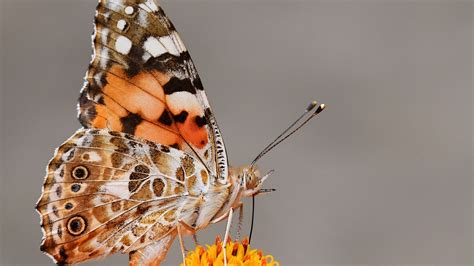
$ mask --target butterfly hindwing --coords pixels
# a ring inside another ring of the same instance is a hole
[[[100,0],[97,8],[93,41],[94,54],[86,76],[86,81],[79,100],[79,120],[85,128],[105,128],[130,134],[179,149],[192,154],[204,164],[212,174],[225,180],[227,175],[227,159],[222,138],[199,77],[190,56],[179,35],[161,7],[154,0],[120,0],[110,1]]]
[[[204,191],[207,184],[194,182],[198,180],[207,180],[207,173],[203,165],[182,151],[166,146],[139,139],[131,135],[105,130],[81,129],[57,149],[53,158],[49,163],[41,197],[37,204],[37,209],[41,216],[44,237],[41,248],[59,263],[74,263],[103,256],[117,251],[130,252],[153,243],[168,235],[174,237],[178,216],[186,219],[187,206],[193,203],[192,194]],[[189,186],[189,179],[193,179],[193,186]]]

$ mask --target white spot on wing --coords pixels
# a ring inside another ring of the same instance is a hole
[[[64,178],[60,176],[61,171],[64,171],[65,166],[63,163],[53,174],[55,182],[61,182],[63,179]]]
[[[127,38],[124,36],[119,36],[116,41],[115,46],[115,47],[118,52],[123,54],[126,55],[129,53],[132,46],[132,42]]]
[[[146,28],[148,24],[147,17],[147,13],[143,12],[139,12],[138,17],[138,19],[139,25]]]
[[[104,193],[111,194],[116,196],[120,198],[129,198],[130,196],[130,192],[129,192],[127,183],[123,182],[124,183],[116,183],[110,182],[112,183],[107,183],[102,186],[101,189],[103,192]]]
[[[105,22],[106,20],[107,22],[110,17],[110,12],[107,12],[103,14],[103,17],[105,18]]]
[[[158,11],[158,7],[154,2],[153,0],[146,0],[145,3],[142,3],[138,5],[146,11],[150,13],[150,12],[154,12]]]
[[[167,52],[167,49],[154,37],[150,37],[145,41],[144,46],[145,50],[150,53],[153,57],[157,57]]]
[[[149,6],[152,11],[158,11],[158,7],[153,0],[146,0],[146,4]]]
[[[200,116],[204,115],[203,111],[195,95],[189,92],[185,91],[178,91],[166,96],[166,102],[167,102],[171,112],[177,114],[175,113],[179,113],[183,110],[187,110],[191,112],[195,112],[196,114]]]
[[[170,36],[164,36],[159,39],[161,43],[162,43],[169,53],[174,55],[179,56],[180,52],[178,51],[176,46],[173,40]]]
[[[174,41],[174,42],[177,46],[180,52],[182,52],[186,51],[186,48],[182,40],[179,35],[175,30],[171,35],[171,36]]]
[[[97,94],[97,95],[93,97],[93,100],[97,102],[101,99],[102,96],[99,94]]]
[[[109,33],[109,29],[107,28],[102,28],[101,31],[100,35],[101,37],[101,41],[103,44],[107,44],[107,38]]]
[[[99,72],[95,74],[94,77],[95,82],[97,82],[97,83],[101,88],[103,85],[102,81],[103,73],[103,72]],[[100,59],[103,60],[104,60],[106,66],[107,59]],[[104,62],[102,61],[101,61],[101,66]]]
[[[127,25],[127,22],[124,20],[122,19],[118,21],[117,24],[117,28],[122,31],[124,30]]]
[[[144,53],[142,57],[143,62],[147,62],[151,57],[152,56],[148,53]]]
[[[108,48],[107,50],[104,46],[104,48],[102,48],[100,55],[100,64],[103,69],[105,69],[107,65],[108,59]]]
[[[60,225],[62,223],[53,223],[51,229],[52,227],[51,234],[52,232],[52,237],[55,242],[57,241],[60,242],[62,240],[57,233]]]
[[[105,48],[105,45],[104,48],[101,49],[100,54],[100,63],[101,67],[105,69],[108,61],[108,49]],[[108,36],[109,32],[109,29],[107,28],[102,28],[100,34],[100,36],[102,44],[106,45],[107,43]]]
[[[88,160],[84,160],[90,162],[96,162],[101,161],[101,158],[97,152],[86,152],[88,153],[84,153],[82,156],[84,159],[84,155],[87,154],[89,156]]]
[[[146,5],[147,4],[142,3],[138,5],[147,12],[149,12],[149,13],[153,11]]]
[[[70,149],[70,150],[63,154],[61,158],[63,161],[69,161],[68,158],[74,151],[75,153],[75,150],[74,149]]]
[[[127,6],[124,11],[126,11],[124,12],[128,15],[132,15],[134,12],[134,8],[131,6]]]
[[[50,191],[52,192],[50,193],[49,194],[49,202],[54,201],[59,199],[59,197],[58,197],[56,192],[59,186],[60,188],[61,184],[54,184],[54,186],[53,184],[49,190]]]
[[[208,101],[207,97],[204,92],[202,91],[200,91],[200,94],[204,94],[201,98],[200,96],[200,99],[205,107],[210,107],[210,105]]]

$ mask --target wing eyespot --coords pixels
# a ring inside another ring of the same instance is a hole
[[[67,210],[69,210],[73,208],[75,206],[71,203],[69,202],[65,204],[64,208]]]
[[[73,192],[77,192],[81,189],[81,185],[79,184],[75,184],[71,185],[71,191]]]
[[[71,173],[74,179],[82,180],[87,178],[89,175],[89,170],[84,166],[81,165],[76,167],[72,170],[72,173]]]
[[[81,234],[85,231],[87,227],[87,223],[85,219],[81,216],[78,215],[70,218],[67,223],[67,229],[70,234],[76,236]]]

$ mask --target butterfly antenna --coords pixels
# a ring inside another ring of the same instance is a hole
[[[297,131],[318,114],[325,108],[324,104],[319,105],[317,109],[305,120],[301,124],[291,131],[289,131],[293,128],[309,113],[317,107],[317,101],[312,101],[301,115],[287,128],[260,152],[252,162],[250,167],[253,167],[257,161],[261,158],[272,149]]]
[[[317,105],[317,102],[316,101],[312,101],[303,113],[289,126],[278,136],[276,137],[274,141],[273,141],[264,148],[256,158],[255,157],[253,164],[252,162],[252,166],[256,160],[258,160],[265,151],[280,138],[286,133],[296,124],[309,112]]]

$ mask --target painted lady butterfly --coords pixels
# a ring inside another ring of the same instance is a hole
[[[295,131],[323,109],[321,104],[301,125],[285,136],[295,123],[264,150],[250,166],[235,168],[228,166],[224,142],[192,60],[175,28],[158,4],[152,0],[100,0],[96,11],[93,41],[94,52],[79,99],[79,120],[83,127],[57,149],[48,166],[42,194],[37,204],[44,236],[40,249],[60,264],[72,264],[103,257],[118,251],[130,253],[130,265],[155,265],[162,261],[175,237],[189,234],[227,217],[231,218],[233,210],[242,206],[240,198],[262,192],[261,185],[268,175],[261,176],[255,165],[256,161],[268,151]],[[312,103],[305,114],[316,108],[316,103]]]

